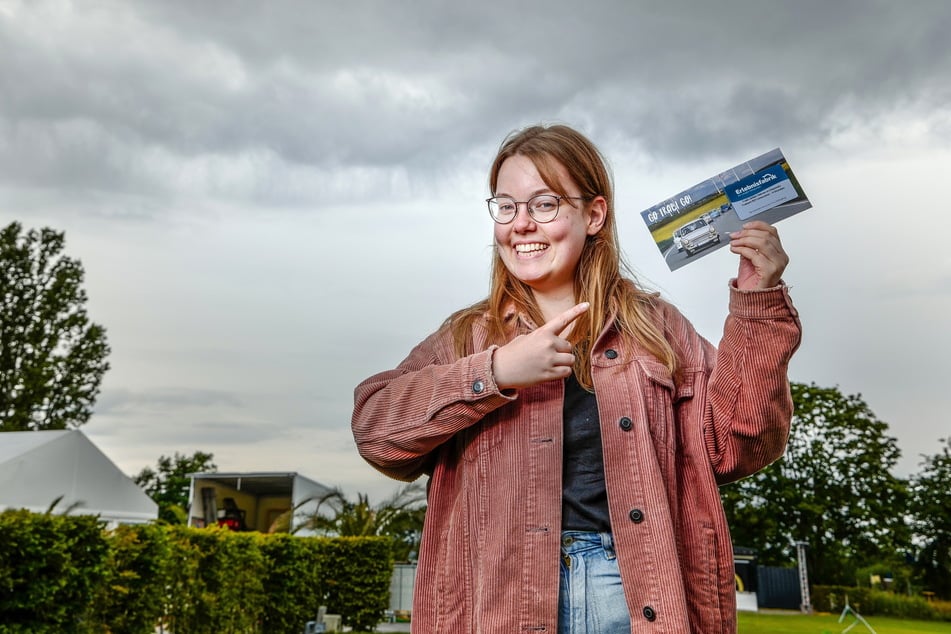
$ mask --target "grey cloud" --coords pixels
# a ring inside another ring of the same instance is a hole
[[[286,436],[289,432],[284,426],[260,421],[240,422],[216,420],[194,422],[188,425],[187,429],[177,429],[168,438],[179,441],[183,438],[198,446],[219,447],[253,445],[254,443]]]
[[[257,420],[239,422],[231,420],[209,419],[181,420],[170,414],[160,417],[122,419],[121,423],[112,422],[104,424],[107,419],[97,418],[96,423],[84,431],[97,437],[105,439],[109,442],[121,442],[132,447],[164,447],[175,448],[161,451],[185,451],[189,448],[198,448],[218,454],[219,448],[246,447],[253,448],[256,443],[288,437],[293,431],[285,426]]]
[[[124,389],[104,389],[97,402],[94,412],[98,415],[121,416],[126,417],[139,414],[188,408],[208,408],[221,406],[242,407],[242,399],[233,393],[217,390],[180,387],[135,391]]]

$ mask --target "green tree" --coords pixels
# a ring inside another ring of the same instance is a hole
[[[942,439],[943,445],[938,453],[924,457],[920,472],[910,479],[910,508],[915,535],[921,546],[917,559],[916,568],[921,583],[940,598],[951,599],[951,438]]]
[[[176,452],[173,457],[159,456],[156,469],[146,467],[132,479],[159,505],[159,519],[171,524],[187,524],[187,511],[190,482],[189,473],[214,472],[218,467],[212,462],[213,454],[196,451],[192,456],[186,456]]]
[[[352,537],[387,536],[394,539],[394,561],[406,561],[418,552],[425,512],[426,491],[422,483],[416,482],[401,487],[395,494],[376,505],[371,504],[366,494],[358,493],[356,501],[349,500],[338,488],[319,499],[317,510],[309,519],[307,526],[328,536]],[[325,504],[333,510],[329,516],[322,509]]]
[[[0,381],[0,432],[75,428],[87,422],[99,391],[102,377],[109,367],[106,359],[110,351],[103,326],[90,322],[85,309],[87,296],[82,287],[84,271],[79,261],[63,255],[65,234],[47,228],[23,232],[21,224],[14,222],[0,230]]]
[[[900,455],[895,438],[886,435],[887,424],[877,419],[859,395],[845,396],[837,389],[792,383],[792,394],[795,408],[786,455],[756,475],[720,489],[735,545],[757,548],[762,565],[794,565],[795,559],[794,541],[806,541],[810,581],[822,584],[854,584],[857,569],[893,560],[911,545],[905,515],[907,492],[906,483],[890,474]]]

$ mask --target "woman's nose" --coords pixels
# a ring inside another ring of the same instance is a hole
[[[524,232],[529,231],[534,228],[535,223],[529,211],[527,203],[516,203],[516,216],[513,222],[513,230],[517,232]]]

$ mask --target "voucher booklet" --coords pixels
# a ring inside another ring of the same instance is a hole
[[[776,148],[714,176],[640,213],[671,272],[729,243],[729,234],[740,229],[745,222],[755,219],[772,224],[809,208],[811,204],[798,182],[781,150]]]

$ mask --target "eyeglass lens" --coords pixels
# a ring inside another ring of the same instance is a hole
[[[526,202],[529,212],[533,219],[543,223],[553,220],[559,210],[559,197],[544,194],[533,197]],[[504,223],[512,221],[517,214],[518,202],[508,197],[495,197],[488,201],[490,213],[496,221]]]

